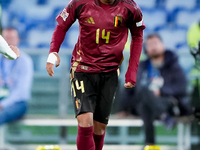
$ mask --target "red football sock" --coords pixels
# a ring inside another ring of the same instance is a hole
[[[80,150],[95,150],[95,145],[93,137],[93,126],[89,127],[82,127],[78,126],[78,130],[77,141],[77,149]]]
[[[96,146],[95,150],[102,150],[104,142],[105,133],[105,131],[103,135],[101,135],[93,134],[94,141],[95,143],[95,148]]]

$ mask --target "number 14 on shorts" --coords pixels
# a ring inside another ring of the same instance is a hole
[[[80,85],[78,81],[79,80],[74,80],[76,81],[71,83],[73,84],[71,85],[74,97],[78,96],[77,95],[77,91],[76,93],[77,90],[81,90],[82,93],[85,93],[84,84],[84,82],[82,81],[80,81]]]

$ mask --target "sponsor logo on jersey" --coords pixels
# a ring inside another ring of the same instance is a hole
[[[115,27],[119,27],[121,25],[122,21],[122,17],[120,16],[115,16],[114,19],[114,25]]]
[[[60,15],[63,19],[65,22],[66,20],[69,15],[69,12],[68,14],[65,8]]]
[[[94,19],[91,17],[90,17],[85,21],[86,23],[95,24]]]

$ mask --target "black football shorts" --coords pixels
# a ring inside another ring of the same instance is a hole
[[[111,71],[113,72],[93,73],[74,72],[74,77],[71,82],[72,94],[76,116],[76,117],[82,113],[91,112],[93,113],[93,119],[99,122],[106,124],[108,124],[109,116],[111,112],[112,105],[117,87],[118,85],[118,78],[117,71]]]

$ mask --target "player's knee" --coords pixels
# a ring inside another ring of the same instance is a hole
[[[94,121],[94,133],[98,135],[103,135],[105,132],[107,125],[108,124],[104,124],[97,121]]]
[[[83,113],[85,114],[81,114],[77,116],[78,124],[79,126],[84,127],[88,127],[93,126],[93,113]]]

